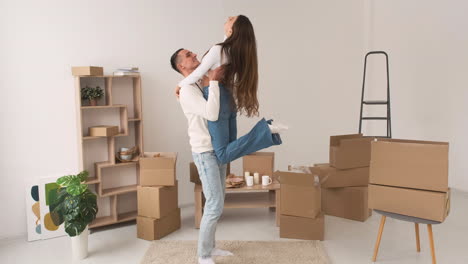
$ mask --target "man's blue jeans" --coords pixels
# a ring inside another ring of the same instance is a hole
[[[200,227],[198,245],[198,257],[210,257],[212,249],[215,247],[215,235],[217,222],[221,215],[224,207],[225,187],[226,171],[227,165],[219,162],[214,152],[212,151],[201,153],[192,153],[195,164],[198,170],[202,185],[204,195],[206,200]]]
[[[217,157],[222,164],[228,163],[241,157],[274,145],[280,145],[282,142],[279,134],[272,134],[268,126],[268,121],[262,119],[253,127],[249,133],[237,139],[237,126],[236,113],[235,109],[231,107],[232,103],[230,92],[224,87],[220,85],[220,109],[219,116],[217,121],[208,121],[208,127],[212,140],[212,145]],[[208,97],[208,87],[205,87],[203,93],[206,100]]]
[[[201,153],[193,153],[193,158],[198,170],[202,184],[203,191],[206,200],[199,233],[198,252],[198,257],[207,257],[211,256],[211,252],[215,245],[215,235],[217,222],[223,212],[225,192],[226,164],[236,159],[259,150],[282,143],[279,134],[272,134],[265,119],[260,120],[249,133],[237,139],[237,128],[236,111],[231,105],[231,96],[228,90],[220,85],[220,110],[218,121],[212,122],[208,120],[208,127],[212,140],[213,151]],[[205,99],[208,97],[208,86],[203,91]]]

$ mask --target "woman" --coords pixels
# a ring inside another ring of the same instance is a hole
[[[219,161],[224,164],[251,153],[271,146],[281,144],[281,140],[278,134],[288,128],[279,124],[272,124],[272,120],[267,121],[263,119],[259,121],[253,129],[246,135],[233,142],[237,138],[236,112],[244,113],[249,117],[258,115],[259,104],[257,99],[258,77],[258,67],[255,34],[250,20],[246,16],[240,15],[233,17],[229,17],[224,25],[225,41],[214,46],[205,54],[200,65],[191,74],[181,81],[176,89],[176,94],[181,86],[195,83],[199,80],[209,71],[223,65],[224,71],[224,77],[221,81],[220,94],[221,108],[220,106],[219,120],[215,122],[208,121],[208,125],[214,150]],[[203,92],[206,100],[208,96],[206,86]]]
[[[240,15],[236,17],[229,17],[224,26],[225,36],[225,41],[212,47],[203,58],[201,64],[189,75],[179,83],[179,87],[195,83],[203,77],[210,69],[214,69],[223,64],[224,76],[220,82],[220,110],[217,121],[208,121],[208,128],[211,138],[214,152],[193,153],[193,157],[201,178],[206,202],[200,228],[198,248],[199,264],[214,263],[211,257],[213,255],[230,255],[230,252],[223,251],[215,248],[215,237],[216,225],[224,207],[226,163],[256,151],[275,145],[281,144],[281,139],[279,135],[280,127],[271,125],[271,121],[260,120],[248,134],[236,140],[237,135],[236,112],[244,113],[250,117],[258,114],[257,88],[258,84],[258,69],[255,37],[252,25],[247,17]],[[206,100],[208,96],[208,90],[206,86],[203,93]]]

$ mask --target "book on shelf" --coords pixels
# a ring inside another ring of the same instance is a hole
[[[112,74],[115,76],[139,76],[140,74],[139,72],[135,72],[121,71],[116,71]]]
[[[118,68],[117,71],[129,71],[138,72],[139,68],[137,67],[120,67],[122,68]]]

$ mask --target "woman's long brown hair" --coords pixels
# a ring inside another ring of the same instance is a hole
[[[221,54],[226,54],[227,58],[227,63],[224,69],[224,77],[222,81],[232,93],[236,110],[241,113],[245,113],[249,117],[253,116],[258,114],[259,105],[257,97],[258,81],[258,67],[256,41],[253,27],[249,19],[245,16],[239,15],[234,23],[232,27],[232,35],[220,44],[222,48]]]

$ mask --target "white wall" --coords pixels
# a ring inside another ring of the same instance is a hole
[[[290,163],[303,164],[328,161],[328,139],[331,134],[349,133],[357,131],[360,90],[364,19],[362,1],[216,1],[182,1],[69,1],[48,0],[44,1],[2,1],[0,63],[0,85],[3,95],[1,113],[2,128],[0,133],[2,182],[0,210],[4,214],[1,219],[0,238],[25,234],[24,181],[77,170],[77,158],[74,87],[70,69],[71,65],[101,65],[108,73],[120,66],[140,66],[143,78],[143,104],[145,149],[155,151],[179,151],[178,176],[180,183],[180,205],[193,202],[193,186],[188,177],[188,164],[191,158],[186,131],[186,121],[173,94],[173,89],[180,77],[169,67],[169,57],[179,47],[189,48],[201,54],[213,44],[222,40],[222,25],[227,16],[241,13],[250,17],[255,27],[259,51],[261,116],[272,117],[290,125],[291,129],[283,138],[284,146],[272,148],[277,154],[277,168],[283,168]],[[239,119],[240,134],[246,132],[258,118],[248,119]],[[240,163],[236,162],[233,166],[239,170]]]
[[[436,0],[417,0],[413,1],[397,0],[387,1],[381,0],[371,1],[369,44],[372,50],[387,50],[390,57],[390,67],[392,102],[393,134],[394,138],[403,138],[450,141],[450,167],[449,186],[468,191],[468,179],[465,175],[468,168],[466,160],[468,153],[468,128],[466,115],[468,108],[468,80],[466,76],[468,68],[468,36],[465,31],[468,26],[468,2],[461,0],[440,1]],[[381,84],[382,78],[377,78],[376,82]]]

